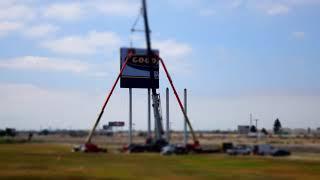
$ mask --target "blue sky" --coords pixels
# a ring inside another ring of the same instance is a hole
[[[196,129],[235,129],[238,124],[247,124],[251,112],[255,118],[260,119],[261,126],[271,129],[275,118],[280,118],[284,126],[294,128],[320,127],[320,113],[317,109],[320,105],[320,51],[320,27],[316,20],[320,17],[320,0],[164,0],[158,1],[148,0],[153,47],[160,49],[160,53],[166,62],[176,85],[181,93],[184,87],[189,89],[189,113]],[[7,0],[0,2],[0,123],[0,128],[11,126],[21,129],[37,129],[41,127],[64,128],[90,128],[111,85],[119,69],[119,47],[130,46],[130,42],[137,47],[144,47],[144,36],[140,33],[131,34],[130,29],[139,12],[140,0],[93,0],[89,1],[45,0]],[[128,120],[128,95],[126,89],[117,88],[101,124],[114,120]],[[146,90],[134,90],[134,121],[137,129],[146,129]],[[172,128],[182,129],[182,116],[172,95],[171,100],[171,112]],[[168,85],[162,72],[161,77],[161,94]],[[143,29],[142,18],[136,28]]]

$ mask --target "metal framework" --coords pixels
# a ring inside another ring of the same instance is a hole
[[[142,0],[142,6],[144,20],[147,51],[147,57],[150,59],[155,55],[157,56],[164,70],[175,96],[177,101],[184,116],[185,121],[189,128],[194,142],[193,147],[199,147],[199,142],[194,132],[185,108],[182,103],[174,85],[170,75],[164,62],[163,59],[158,56],[152,52],[151,44],[150,31],[148,20],[146,0]],[[153,106],[154,115],[155,123],[155,142],[164,140],[163,135],[162,119],[160,105],[160,96],[157,92],[153,82],[154,78],[155,78],[152,63],[150,63],[150,69],[151,87]],[[129,60],[133,54],[128,54],[124,63],[109,93],[106,98],[106,99],[96,120],[93,127],[88,136],[86,140],[86,144],[91,144],[91,140],[94,132],[97,126],[100,121],[105,109],[114,90]]]

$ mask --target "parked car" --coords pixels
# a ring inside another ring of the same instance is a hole
[[[222,144],[222,152],[227,152],[228,149],[230,149],[234,148],[234,146],[232,142],[225,142],[223,143]]]
[[[127,152],[134,153],[139,153],[146,152],[147,150],[147,146],[145,145],[136,144],[133,144],[129,145],[127,149],[129,151]]]
[[[183,154],[187,154],[188,152],[186,148],[187,147],[177,145],[169,144],[168,145],[162,148],[161,153],[163,155],[168,155],[177,154],[175,155]]]
[[[79,152],[92,153],[103,152],[107,152],[107,149],[103,148],[101,148],[95,145],[96,144],[87,143],[86,144],[76,145],[73,147],[72,151],[75,152]]]
[[[271,155],[274,148],[269,144],[258,144],[260,145],[255,145],[253,149],[253,153],[256,155]]]
[[[236,146],[234,148],[230,149],[227,150],[227,154],[232,155],[250,155],[252,151],[252,148],[250,146],[244,145],[240,145]]]
[[[281,156],[286,156],[291,155],[291,152],[287,150],[273,147],[272,145],[268,144],[262,144],[258,145],[255,145],[253,149],[253,153],[257,155],[264,155]]]
[[[271,155],[274,156],[287,156],[291,155],[291,152],[287,150],[283,149],[276,149],[278,148],[274,149]]]

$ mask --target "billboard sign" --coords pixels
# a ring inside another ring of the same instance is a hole
[[[126,124],[122,121],[112,121],[108,123],[108,126],[111,127],[122,127]]]
[[[120,86],[122,88],[152,88],[152,84],[155,88],[159,88],[159,62],[157,57],[159,56],[159,51],[157,50],[153,50],[153,53],[157,55],[149,59],[147,56],[147,50],[145,49],[133,48],[121,48],[120,51],[120,68],[121,68],[127,57],[129,53],[133,54],[129,60],[128,58],[128,62],[122,74],[121,73]],[[154,71],[154,79],[155,80],[151,81],[150,72],[150,63],[152,63],[152,67]]]

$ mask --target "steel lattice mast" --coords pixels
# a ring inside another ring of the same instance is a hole
[[[159,108],[160,97],[156,90],[154,82],[155,78],[154,71],[153,63],[150,63],[150,80],[152,92],[153,107],[155,122],[155,140],[159,140],[162,139],[163,132],[162,121],[162,117],[160,113],[160,106]],[[147,56],[150,61],[154,56],[151,45],[150,31],[148,17],[147,9],[147,5],[146,0],[142,0],[142,6],[144,22],[145,30],[145,35],[147,50]]]

